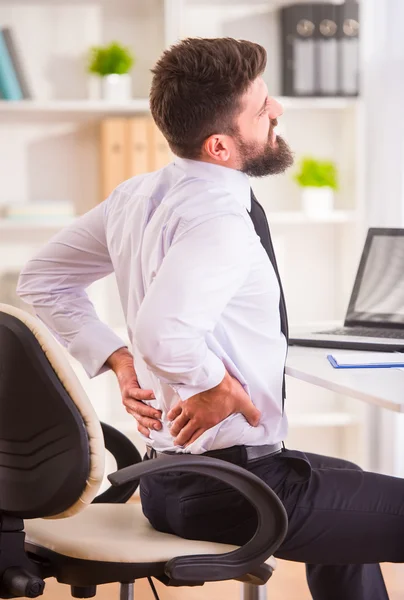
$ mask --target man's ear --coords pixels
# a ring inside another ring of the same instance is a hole
[[[204,157],[206,159],[220,163],[226,163],[229,161],[231,154],[229,141],[229,137],[227,135],[219,134],[214,134],[205,140],[202,147],[202,154]]]

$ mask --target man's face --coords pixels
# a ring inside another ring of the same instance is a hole
[[[293,155],[287,143],[281,136],[277,135],[274,129],[278,123],[277,119],[283,114],[282,106],[274,99],[268,96],[268,90],[263,80],[260,76],[251,85],[249,89],[242,98],[242,111],[235,120],[239,131],[233,136],[234,150],[237,155],[238,169],[250,176],[257,177],[282,173],[293,164]]]

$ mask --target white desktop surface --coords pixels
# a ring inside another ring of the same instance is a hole
[[[290,376],[344,395],[352,397],[395,412],[404,412],[404,371],[396,368],[349,369],[333,369],[326,356],[334,351],[324,348],[312,348],[296,346],[289,346],[286,367],[286,374]],[[355,351],[343,350],[344,354]]]

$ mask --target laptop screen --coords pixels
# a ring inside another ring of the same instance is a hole
[[[348,309],[345,324],[350,325],[373,325],[391,327],[404,327],[404,229],[388,229],[370,228],[368,233]]]

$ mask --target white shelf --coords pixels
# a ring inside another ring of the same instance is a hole
[[[12,101],[0,100],[0,118],[14,116],[46,119],[78,118],[99,118],[110,115],[129,115],[140,114],[149,112],[149,100],[145,98],[138,98],[126,103],[112,103],[101,100],[58,100],[40,101],[34,100]],[[357,98],[337,98],[329,97],[319,98],[277,97],[279,101],[286,110],[341,110],[354,106],[357,102]]]
[[[185,0],[185,5],[196,6],[205,6],[224,7],[228,7],[230,8],[240,6],[254,6],[266,11],[273,10],[277,10],[283,6],[290,4],[290,0]],[[307,0],[294,0],[293,4],[298,4],[305,3]]]
[[[66,218],[54,219],[45,222],[33,219],[30,221],[26,220],[0,219],[0,231],[20,232],[25,232],[33,229],[47,231],[60,228],[73,222],[74,222],[75,218],[65,217]]]
[[[21,221],[4,219],[0,219],[0,243],[4,242],[23,243],[32,239],[36,240],[41,239],[45,241],[64,227],[74,222],[75,218],[64,218],[59,220],[54,219],[48,222],[42,222],[33,220]],[[357,214],[353,211],[335,211],[329,216],[322,218],[314,219],[307,217],[303,212],[284,211],[280,212],[271,212],[267,213],[268,220],[270,225],[310,225],[354,222]]]
[[[26,244],[32,242],[45,242],[49,239],[61,229],[70,224],[76,219],[72,218],[64,218],[59,220],[54,219],[48,222],[22,221],[16,221],[4,219],[0,219],[0,243],[15,244]]]
[[[333,211],[330,215],[320,216],[317,218],[310,217],[301,211],[290,211],[268,212],[267,210],[266,214],[270,225],[282,224],[286,225],[303,224],[308,225],[342,223],[355,222],[357,219],[357,213],[354,211]]]
[[[357,97],[287,97],[282,96],[275,98],[281,103],[285,110],[299,109],[314,110],[344,110],[356,106],[359,101]]]
[[[97,101],[87,100],[75,100],[63,101],[59,100],[51,101],[38,101],[34,100],[12,101],[0,100],[0,118],[8,118],[13,116],[46,119],[56,119],[60,120],[67,117],[75,119],[86,118],[99,118],[111,115],[129,115],[140,114],[149,112],[149,103],[148,99],[134,99],[129,102],[121,103],[113,103],[101,100]]]
[[[360,419],[355,415],[345,412],[326,412],[322,413],[315,413],[293,414],[288,415],[289,424],[291,428],[310,427],[342,427],[360,424]]]

